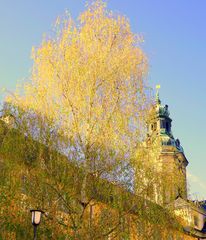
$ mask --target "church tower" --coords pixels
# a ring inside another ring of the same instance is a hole
[[[158,159],[160,170],[162,173],[161,187],[162,189],[158,191],[162,193],[162,199],[163,203],[167,203],[171,202],[180,197],[186,200],[187,198],[187,188],[186,173],[186,169],[188,162],[185,156],[184,151],[180,143],[179,139],[175,139],[172,133],[172,120],[169,112],[168,105],[162,105],[160,100],[158,91],[157,91],[155,104],[154,104],[152,109],[150,118],[148,122],[147,139],[146,141],[147,145],[152,141],[157,141],[160,146],[160,153]]]

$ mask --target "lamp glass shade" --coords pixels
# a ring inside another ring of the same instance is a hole
[[[40,224],[41,216],[42,212],[39,210],[33,210],[31,211],[32,213],[32,224],[35,225],[39,225]]]

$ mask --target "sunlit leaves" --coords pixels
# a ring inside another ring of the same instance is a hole
[[[84,145],[93,143],[106,144],[111,148],[126,148],[125,139],[129,140],[130,146],[135,143],[131,136],[138,138],[140,127],[140,117],[144,115],[144,112],[147,102],[144,79],[147,67],[147,61],[145,56],[140,47],[140,42],[138,37],[131,31],[129,21],[123,16],[111,12],[106,9],[106,4],[101,1],[94,1],[79,17],[79,22],[75,23],[68,14],[62,18],[58,17],[55,25],[56,36],[44,39],[40,47],[32,50],[32,57],[34,61],[31,80],[29,83],[24,84],[24,96],[18,96],[10,101],[24,109],[31,109],[38,113],[59,124],[66,137],[75,139],[81,136],[81,140]],[[135,121],[138,126],[131,128],[131,121]]]

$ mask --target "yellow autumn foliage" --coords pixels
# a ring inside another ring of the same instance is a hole
[[[106,9],[106,4],[101,1],[93,1],[79,17],[77,24],[69,15],[57,19],[56,23],[54,36],[45,38],[40,47],[32,49],[32,57],[34,62],[32,73],[31,80],[23,85],[24,96],[16,94],[15,97],[8,97],[7,101],[11,102],[25,110],[31,110],[48,119],[59,126],[59,132],[69,139],[77,139],[85,146],[94,144],[107,146],[114,149],[119,149],[132,148],[137,142],[143,127],[143,120],[148,99],[147,99],[145,78],[147,70],[147,60],[140,46],[140,38],[132,32],[127,18],[116,14]]]

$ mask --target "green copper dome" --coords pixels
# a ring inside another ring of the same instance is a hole
[[[162,146],[172,146],[176,148],[179,152],[185,152],[180,144],[180,143],[179,139],[175,139],[172,133],[172,126],[171,124],[172,120],[170,117],[170,113],[168,107],[168,105],[162,105],[161,102],[159,95],[159,93],[157,90],[155,102],[151,111],[151,121],[148,128],[149,129],[148,136],[159,136],[161,139]]]

